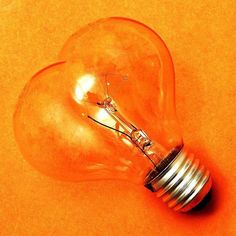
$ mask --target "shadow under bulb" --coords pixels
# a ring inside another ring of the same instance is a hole
[[[175,111],[174,92],[174,71],[171,57],[167,48],[162,40],[153,30],[142,24],[133,20],[122,18],[107,18],[95,22],[86,26],[70,37],[60,53],[58,62],[38,72],[26,85],[19,99],[14,116],[14,127],[16,139],[24,157],[37,169],[45,174],[61,180],[76,181],[100,179],[123,179],[136,183],[144,185],[161,197],[172,208],[177,211],[188,211],[197,205],[211,189],[211,178],[209,173],[199,161],[185,151]]]

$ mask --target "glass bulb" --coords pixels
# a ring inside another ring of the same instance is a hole
[[[42,172],[55,178],[72,181],[96,179],[124,179],[136,183],[143,184],[151,190],[157,192],[169,206],[176,210],[187,211],[197,205],[207,193],[211,186],[211,179],[209,173],[192,155],[188,155],[183,147],[183,141],[175,113],[174,90],[174,71],[172,61],[167,48],[162,40],[153,30],[142,24],[132,20],[121,18],[110,18],[100,20],[83,28],[69,38],[62,50],[59,57],[61,62],[52,65],[42,70],[35,75],[26,86],[19,100],[14,118],[15,135],[24,156],[32,165]]]

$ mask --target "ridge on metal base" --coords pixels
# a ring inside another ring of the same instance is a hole
[[[181,149],[169,164],[159,173],[156,176],[148,177],[145,186],[154,192],[156,192],[157,196],[162,198],[162,199],[168,206],[176,211],[186,212],[190,210],[199,204],[207,194],[210,190],[212,185],[212,180],[209,171],[201,164],[199,160],[194,158],[193,154],[188,155],[184,149]]]

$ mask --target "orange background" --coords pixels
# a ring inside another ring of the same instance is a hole
[[[172,235],[236,235],[236,221],[235,217],[236,199],[235,169],[236,163],[235,153],[236,111],[236,1],[193,1],[175,0],[158,1],[150,0],[91,1],[19,0],[0,0],[0,115],[1,119],[0,126],[1,133],[0,138],[0,235],[8,236],[57,235]],[[58,53],[66,39],[80,27],[99,18],[104,18],[109,16],[120,16],[133,18],[146,24],[158,32],[170,49],[175,66],[176,76],[177,112],[182,126],[185,143],[211,170],[214,184],[211,202],[202,210],[188,214],[180,214],[172,212],[149,191],[143,187],[119,181],[104,181],[77,183],[71,183],[56,181],[40,174],[23,159],[14,140],[12,125],[12,116],[18,96],[25,84],[34,73],[45,66],[55,62]]]

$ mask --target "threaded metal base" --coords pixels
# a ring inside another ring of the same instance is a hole
[[[156,176],[150,180],[147,184],[152,191],[156,192],[158,197],[161,197],[164,202],[171,208],[177,211],[187,212],[200,203],[203,198],[204,198],[211,188],[212,182],[209,171],[202,165],[200,163],[198,159],[194,159],[193,154],[187,155],[184,149],[180,151],[171,163],[163,170]]]

